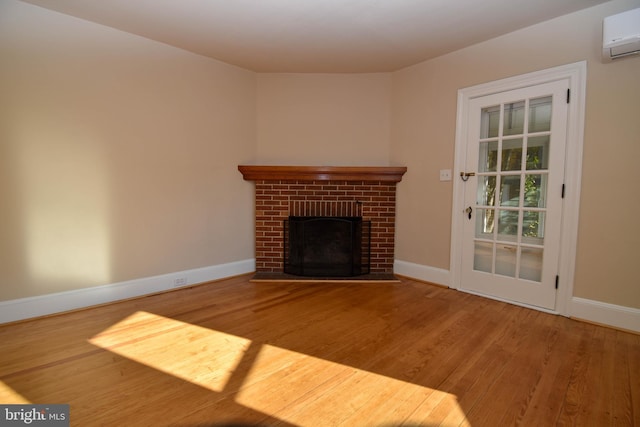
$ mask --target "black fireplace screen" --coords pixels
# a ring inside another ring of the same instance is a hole
[[[334,277],[350,277],[369,273],[370,265],[370,237],[371,221],[362,221],[362,217],[327,217],[305,216],[290,216],[284,223],[284,273],[303,276]]]

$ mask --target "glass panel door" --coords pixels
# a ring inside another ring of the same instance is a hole
[[[470,100],[467,145],[467,168],[473,178],[465,182],[465,198],[466,202],[462,267],[461,287],[503,298],[549,308],[555,305],[555,278],[559,253],[559,237],[562,203],[560,192],[563,178],[567,112],[566,102],[562,102],[567,84],[565,80],[491,95]]]
[[[546,96],[541,98],[527,99],[482,108],[478,141],[478,180],[476,206],[476,225],[474,263],[481,271],[540,282],[544,249],[544,225],[548,156],[551,126],[552,96]],[[535,174],[527,173],[535,169]]]

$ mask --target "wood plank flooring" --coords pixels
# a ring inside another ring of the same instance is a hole
[[[162,294],[16,324],[0,326],[0,403],[70,403],[72,426],[208,426],[235,423],[270,426],[566,426],[640,426],[640,336],[576,321],[402,278],[399,283],[252,283],[248,275]]]

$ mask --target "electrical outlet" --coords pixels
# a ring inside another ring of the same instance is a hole
[[[450,169],[446,169],[444,170],[440,170],[440,181],[451,181],[452,177],[452,172]]]
[[[188,282],[187,277],[182,277],[174,279],[174,287],[179,287],[187,285]]]

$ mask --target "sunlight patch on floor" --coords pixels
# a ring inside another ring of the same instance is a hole
[[[223,392],[237,403],[249,409],[297,426],[316,426],[320,419],[323,425],[358,425],[379,426],[404,424],[413,425],[470,426],[469,422],[459,405],[456,396],[445,392],[267,344],[257,344],[248,339],[146,312],[138,311],[91,338],[89,342],[99,347],[146,366],[216,392]]]
[[[299,426],[313,426],[320,420],[326,425],[398,425],[402,423],[412,425],[422,425],[437,420],[440,426],[450,426],[469,425],[454,395],[356,368],[269,345],[263,345],[244,381],[243,385],[235,400],[245,406]]]
[[[139,311],[135,313],[91,338],[90,343],[137,362],[205,388],[219,392],[223,390],[251,342],[250,340],[146,312]]]
[[[25,404],[32,403],[10,387],[6,384],[0,380],[0,402],[4,404]]]

